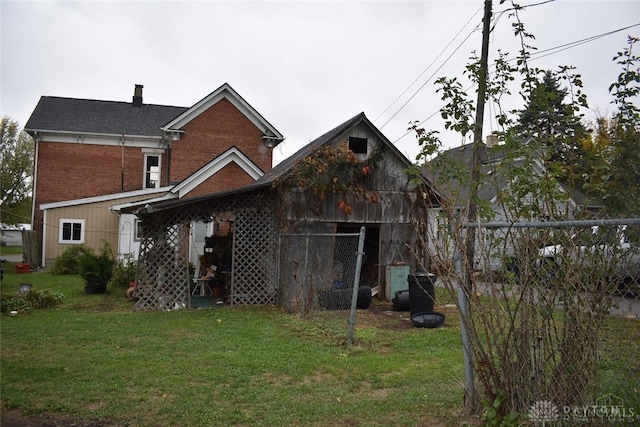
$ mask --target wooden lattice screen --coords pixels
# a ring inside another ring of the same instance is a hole
[[[192,221],[212,221],[219,213],[232,212],[235,217],[233,239],[230,303],[238,305],[277,303],[276,271],[277,249],[277,221],[273,212],[274,200],[270,195],[246,194],[222,199],[202,200],[171,209],[141,216],[144,236],[141,244],[137,275],[139,297],[135,310],[169,310],[190,307],[189,246],[189,228]]]

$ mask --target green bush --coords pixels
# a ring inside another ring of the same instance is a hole
[[[79,274],[79,260],[90,251],[90,248],[83,244],[72,246],[66,249],[61,255],[57,257],[51,270],[51,274],[56,275],[74,275]]]
[[[113,270],[113,275],[109,284],[116,288],[128,288],[131,282],[135,281],[136,277],[137,263],[132,254],[126,254],[122,259],[118,260]]]
[[[107,289],[107,285],[111,279],[116,261],[114,254],[109,243],[103,240],[103,245],[100,253],[96,255],[91,248],[82,256],[79,259],[78,267],[79,275],[85,280],[85,290],[87,294],[104,293]]]
[[[12,311],[25,311],[31,309],[43,309],[56,307],[61,303],[64,298],[64,294],[55,292],[49,289],[44,289],[40,290],[32,289],[23,294],[19,292],[11,293],[5,293],[0,295],[0,312],[5,313]]]

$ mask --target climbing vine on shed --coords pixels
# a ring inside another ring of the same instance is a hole
[[[383,157],[379,150],[374,151],[367,159],[361,160],[345,143],[335,146],[329,145],[321,148],[313,154],[302,159],[294,166],[291,173],[284,182],[287,187],[309,191],[317,197],[320,201],[324,201],[330,195],[345,196],[338,198],[337,207],[347,214],[352,214],[353,207],[347,202],[348,196],[353,196],[357,199],[365,200],[371,203],[377,203],[380,196],[378,192],[367,189],[372,187],[373,177],[377,162]]]

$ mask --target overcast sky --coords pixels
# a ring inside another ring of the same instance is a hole
[[[419,150],[414,135],[406,132],[409,121],[424,121],[425,128],[439,130],[447,147],[461,144],[461,137],[445,132],[437,113],[442,104],[433,82],[439,76],[460,77],[473,50],[480,54],[483,0],[465,1],[280,1],[16,1],[0,0],[1,68],[0,114],[16,119],[22,128],[42,95],[131,102],[135,83],[144,85],[144,103],[191,107],[226,81],[287,138],[274,154],[276,162],[361,111],[411,160]],[[536,59],[531,65],[545,69],[572,64],[582,76],[591,109],[587,115],[606,114],[613,112],[608,88],[620,72],[620,66],[612,62],[613,55],[625,48],[628,35],[640,36],[640,1],[594,0],[522,0],[518,4],[528,7],[519,14],[527,30],[537,38],[530,43],[543,51],[594,37],[591,41]],[[499,49],[513,57],[519,52],[508,13],[500,13],[511,5],[495,0],[490,63]],[[509,107],[522,106],[516,93],[508,99]],[[485,121],[485,134],[496,128],[490,120]],[[631,26],[635,27],[601,37],[597,36]]]

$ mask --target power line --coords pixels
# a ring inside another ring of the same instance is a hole
[[[635,27],[640,26],[640,22],[635,24],[631,25],[582,39],[535,52],[530,55],[529,60],[532,61],[582,45],[619,32]],[[417,126],[421,125],[438,114],[440,110],[439,109],[418,123]],[[392,142],[395,144],[413,131],[409,130]],[[535,6],[551,2],[557,0],[548,0],[548,1],[527,6]],[[508,62],[512,62],[517,61],[520,57],[516,57],[505,60]],[[466,90],[467,91],[472,88],[475,84],[471,84]],[[413,98],[417,93],[417,92],[411,97]],[[404,108],[408,102],[403,105]],[[394,114],[398,115],[399,111]]]
[[[445,47],[425,70],[379,115],[379,116],[374,119],[374,122],[378,120],[382,116],[397,102],[402,98],[415,83],[427,72],[449,47],[453,42],[483,8],[481,7],[476,10],[454,37]],[[467,36],[463,41],[447,58],[438,68],[409,98],[406,102],[402,104],[398,110],[386,121],[380,126],[380,129],[384,128],[424,87],[434,77],[435,73],[441,69],[462,46],[474,32],[478,30],[479,23]],[[494,23],[491,29],[492,31],[501,16],[508,11],[517,9],[512,7],[498,12],[498,16],[494,18]],[[523,9],[538,6],[557,1],[558,0],[548,0],[520,7]]]
[[[449,47],[460,34],[469,24],[482,8],[477,9],[474,13],[453,38],[442,50],[423,72],[400,94],[379,116],[374,119],[374,122],[378,120],[382,116],[401,98],[405,95],[414,84],[428,71]],[[433,76],[433,74],[414,94],[407,102],[404,103],[396,113],[379,128],[382,129],[408,103]],[[470,36],[474,32],[479,28],[476,26],[454,52],[455,53]],[[447,59],[436,71],[437,72],[451,58],[451,54]]]

